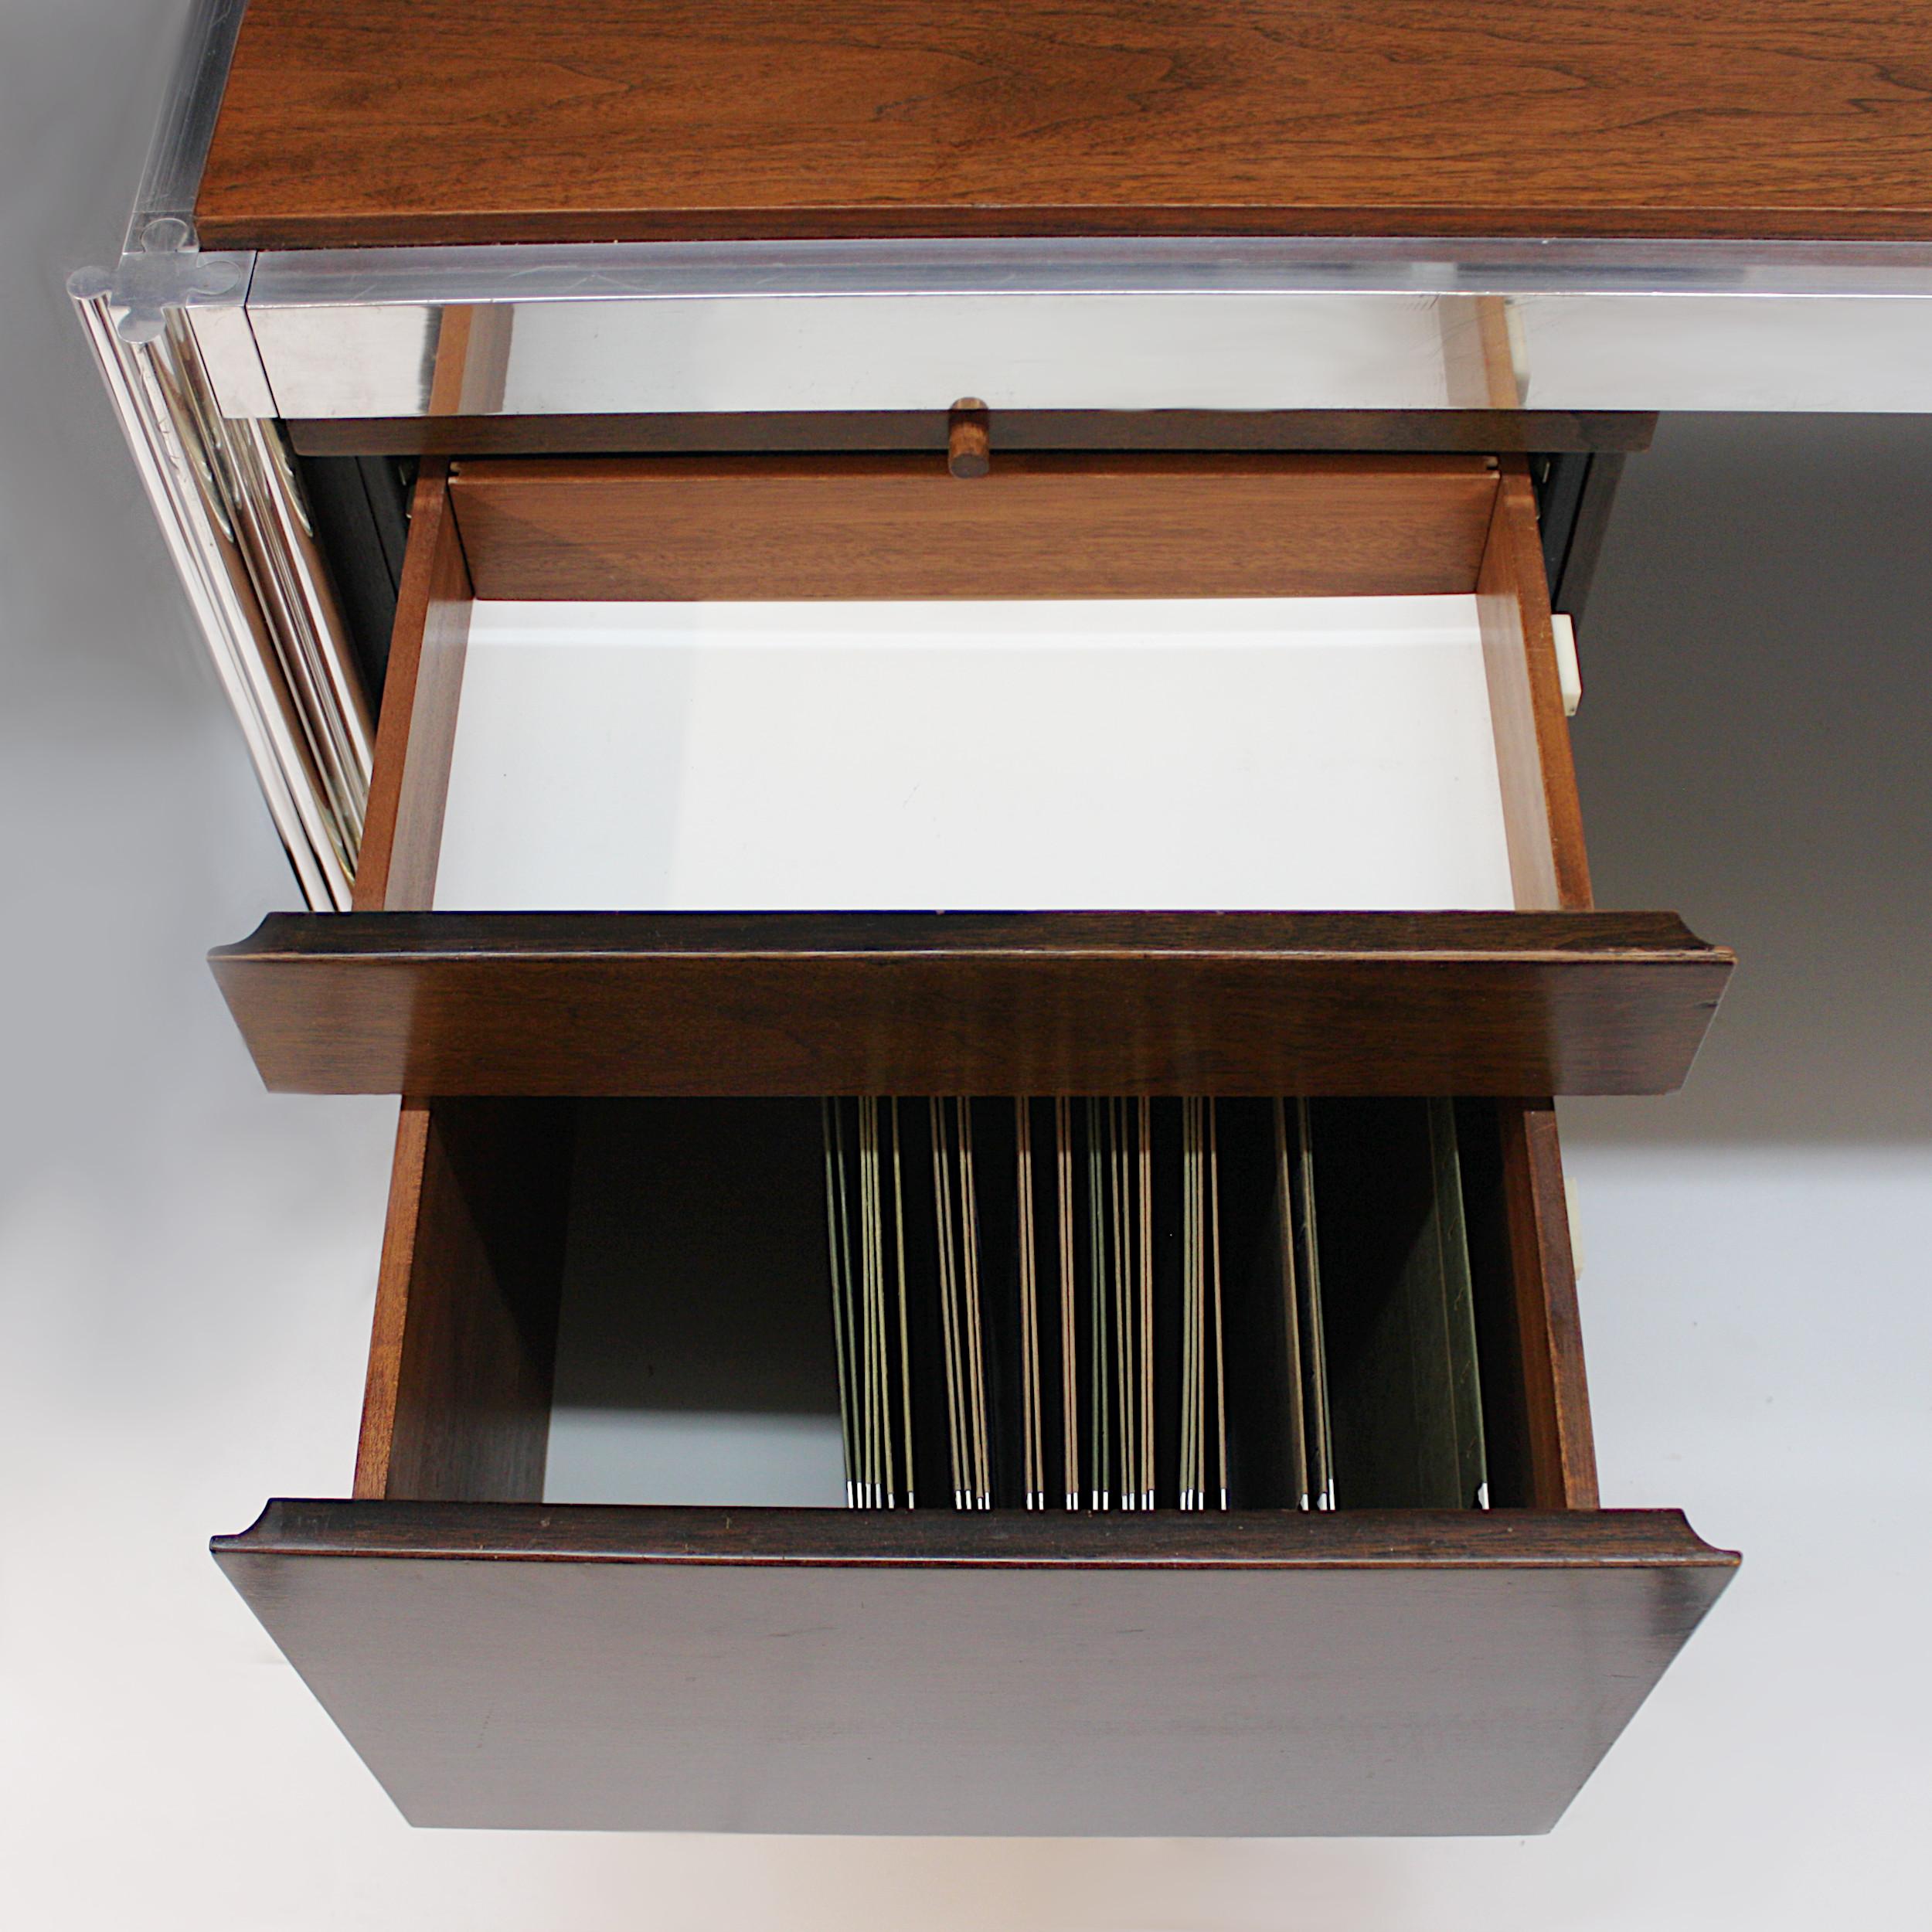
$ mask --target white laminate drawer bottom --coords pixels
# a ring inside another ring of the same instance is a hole
[[[454,745],[435,898],[437,910],[1505,910],[1515,905],[1475,598],[1448,595],[1282,600],[775,604],[477,604]]]

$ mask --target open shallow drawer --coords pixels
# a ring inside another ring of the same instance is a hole
[[[1549,1828],[1723,1587],[1736,1559],[1699,1542],[1675,1512],[1599,1510],[1558,1151],[1547,1107],[1468,1100],[1454,1107],[1488,1507],[1403,1507],[1406,1470],[1370,1471],[1350,1447],[1349,1413],[1374,1349],[1410,1349],[1374,1242],[1351,1248],[1347,1194],[1323,1198],[1328,1368],[1336,1391],[1336,1508],[1258,1507],[1242,1444],[1257,1411],[1236,1405],[1233,1509],[844,1509],[817,1106],[793,1100],[512,1099],[404,1104],[353,1501],[273,1502],[253,1529],[213,1545],[219,1563],[406,1815],[416,1824],[481,1827],[1047,1835],[1519,1834]],[[1231,1307],[1230,1383],[1266,1339]],[[1223,1154],[1236,1159],[1247,1102],[1223,1111]],[[1383,1176],[1364,1171],[1363,1194],[1381,1216]],[[1237,1209],[1216,1209],[1238,1251]]]
[[[1732,964],[1668,915],[1593,911],[1530,482],[1514,457],[995,455],[989,475],[961,480],[936,456],[506,460],[430,469],[418,490],[353,917],[277,915],[214,964],[264,1078],[281,1090],[460,1093],[1655,1093],[1682,1083]]]

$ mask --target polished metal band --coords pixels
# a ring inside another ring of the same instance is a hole
[[[1476,406],[1561,410],[1932,410],[1932,247],[1287,239],[1046,240],[741,243],[314,251],[256,256],[243,311],[260,362],[255,402],[287,419],[937,408],[969,394],[997,409],[1400,410]]]
[[[186,311],[170,310],[158,333],[129,342],[117,328],[106,277],[83,271],[70,287],[174,561],[245,737],[272,816],[311,907],[346,910],[362,831],[372,760],[373,726],[358,671],[279,429],[272,423],[223,416]]]

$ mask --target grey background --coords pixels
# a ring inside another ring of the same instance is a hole
[[[1532,1842],[899,1843],[410,1833],[208,1563],[205,1536],[244,1525],[268,1494],[344,1494],[349,1478],[393,1104],[264,1096],[200,958],[295,895],[61,290],[68,269],[111,254],[139,167],[179,1],[0,0],[0,872],[6,907],[0,1125],[0,1859],[10,1917],[35,1927],[661,1927],[1347,1928],[1388,1932],[1917,1923],[1932,1886],[1932,1670],[1927,1668],[1932,1048],[1928,1047],[1928,644],[1932,642],[1932,423],[1905,419],[1674,420],[1632,468],[1583,638],[1587,692],[1576,734],[1600,902],[1673,906],[1746,959],[1685,1095],[1565,1111],[1584,1263],[1582,1294],[1607,1499],[1684,1505],[1705,1535],[1747,1551],[1743,1577],[1553,1836]]]

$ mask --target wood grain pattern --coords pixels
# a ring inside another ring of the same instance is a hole
[[[1497,488],[1491,460],[1476,457],[1002,454],[990,474],[964,490],[940,457],[915,454],[464,462],[453,471],[450,492],[478,596],[492,599],[662,600],[1391,595],[1470,591],[1474,587]]]
[[[380,1260],[352,1493],[358,1499],[380,1499],[386,1496],[394,1452],[411,1279],[422,1214],[423,1185],[432,1117],[427,1104],[403,1100],[400,1104]]]
[[[267,1084],[283,1091],[581,1094],[1032,1093],[1382,1094],[1664,1092],[1681,1084],[1734,962],[1666,914],[481,914],[271,915],[250,939],[210,956],[216,976]]]
[[[1655,430],[1654,412],[1467,409],[1395,410],[1012,410],[997,413],[1002,451],[1047,450],[1437,453],[1636,451],[1648,448]],[[437,455],[473,458],[518,455],[734,454],[945,450],[947,445],[948,413],[935,410],[570,415],[499,415],[292,420],[285,424],[293,446],[301,455]]]
[[[278,1502],[244,1536],[216,1539],[216,1558],[408,1818],[420,1825],[1065,1835],[1536,1832],[1550,1827],[1728,1580],[1734,1557],[1699,1543],[1675,1512],[1249,1515],[1226,1519],[1134,1517]]]
[[[1567,1205],[1554,1111],[1546,1100],[1498,1109],[1502,1135],[1504,1207],[1517,1292],[1517,1359],[1523,1393],[1531,1501],[1537,1507],[1594,1510],[1599,1495]]]
[[[568,1106],[485,1100],[406,1101],[402,1105],[355,1480],[357,1498],[440,1501],[541,1501],[548,1440],[573,1121]]]
[[[1492,730],[1495,739],[1514,896],[1519,909],[1588,910],[1592,901],[1572,751],[1560,685],[1534,492],[1523,457],[1502,457],[1501,480],[1476,586]]]
[[[353,886],[353,906],[359,910],[427,909],[432,903],[473,597],[469,574],[448,501],[446,463],[426,462],[417,481],[376,745],[366,831]]]
[[[1026,0],[822,0],[805,9],[778,0],[252,0],[243,26],[196,207],[203,243],[221,247],[746,236],[1146,233],[1856,236],[1932,235],[1932,12],[1920,0],[1566,0],[1539,6],[1487,0],[1097,0],[1080,8],[1042,8]]]

